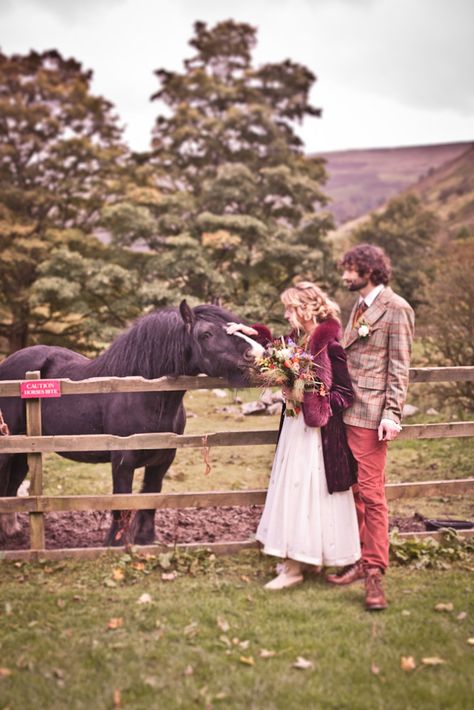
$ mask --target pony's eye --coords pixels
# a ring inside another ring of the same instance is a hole
[[[209,331],[205,331],[199,335],[199,339],[201,340],[205,340],[212,337],[213,333]]]

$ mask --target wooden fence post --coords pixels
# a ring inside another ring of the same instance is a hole
[[[43,470],[42,451],[37,453],[28,453],[27,457],[30,476],[30,489],[29,494],[32,496],[38,496],[43,494]],[[36,398],[26,400],[26,430],[27,436],[41,436],[42,432],[41,411],[41,399]],[[43,550],[45,546],[44,515],[42,512],[29,512],[30,534],[30,548],[33,550]],[[39,371],[28,371],[25,376],[25,379],[32,380],[40,379],[41,375]]]

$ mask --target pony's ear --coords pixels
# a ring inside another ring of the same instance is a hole
[[[180,303],[179,310],[182,318],[186,326],[187,331],[190,332],[193,326],[195,321],[195,317],[193,312],[187,303],[185,299]]]

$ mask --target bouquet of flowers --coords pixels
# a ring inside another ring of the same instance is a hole
[[[317,391],[322,397],[327,394],[325,387],[317,375],[316,366],[311,356],[302,346],[290,339],[286,341],[282,338],[274,341],[267,347],[261,358],[256,361],[257,371],[257,382],[263,387],[281,386],[291,391],[291,399],[287,399],[285,414],[289,416],[294,416],[300,412],[305,390]]]

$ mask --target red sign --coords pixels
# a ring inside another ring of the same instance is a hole
[[[20,383],[21,398],[42,398],[61,397],[61,384],[59,380],[28,380]]]

